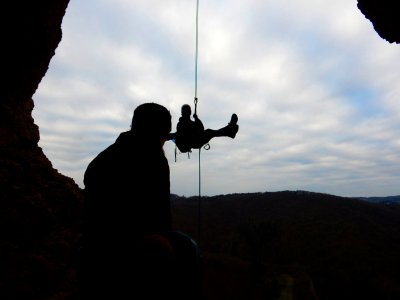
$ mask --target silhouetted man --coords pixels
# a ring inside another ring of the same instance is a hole
[[[129,290],[132,298],[139,297],[137,279],[141,275],[137,274],[138,254],[137,247],[141,239],[146,235],[153,235],[171,230],[169,165],[162,148],[171,130],[171,115],[165,107],[154,103],[147,103],[139,106],[135,109],[132,121],[131,130],[120,134],[115,143],[110,146],[98,155],[89,165],[84,176],[85,191],[83,242],[84,260],[81,281],[85,299],[99,299],[109,295],[110,299],[121,299]]]
[[[177,146],[182,153],[187,152],[191,152],[192,148],[198,149],[202,147],[209,142],[212,138],[217,137],[229,137],[234,139],[239,129],[238,124],[237,126],[238,118],[236,114],[232,114],[230,123],[226,126],[222,128],[217,130],[207,129],[205,131],[202,121],[198,118],[197,113],[193,114],[194,121],[191,120],[191,108],[188,104],[184,104],[181,108],[181,116],[177,125],[177,132],[170,135],[170,138],[174,139]]]

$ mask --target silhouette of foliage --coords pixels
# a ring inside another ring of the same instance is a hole
[[[371,203],[361,200],[303,191],[282,191],[284,192],[222,195],[202,198],[201,209],[201,247],[205,253],[207,269],[207,256],[212,255],[213,265],[217,264],[218,256],[225,260],[229,259],[238,266],[250,281],[241,281],[228,270],[228,266],[212,269],[215,274],[206,273],[203,283],[211,294],[222,287],[213,286],[213,278],[227,278],[236,289],[242,286],[241,292],[252,291],[248,296],[240,299],[290,299],[355,299],[367,298],[386,299],[398,299],[400,295],[400,282],[398,254],[400,250],[400,211],[393,205]],[[198,227],[198,197],[188,197],[186,201],[176,202],[172,204],[173,224],[174,228],[190,235],[196,239]],[[224,291],[229,299],[237,299],[227,287]],[[221,284],[220,280],[215,282]]]

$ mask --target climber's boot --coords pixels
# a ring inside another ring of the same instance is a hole
[[[219,136],[226,136],[231,138],[234,139],[239,129],[239,128],[238,124],[237,126],[238,118],[236,114],[232,114],[230,123],[225,127],[218,130],[217,129],[218,135]]]

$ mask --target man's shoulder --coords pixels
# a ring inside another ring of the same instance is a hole
[[[126,131],[128,132],[122,132],[118,137],[114,143],[98,154],[98,156],[93,160],[103,160],[103,159],[107,160],[111,157],[117,158],[118,157],[123,153],[120,152],[127,152],[128,148],[130,148],[134,147],[134,140],[132,136],[130,131]],[[117,155],[118,152],[120,155]]]
[[[116,140],[116,141],[104,150],[99,153],[89,164],[85,172],[84,179],[85,185],[91,181],[91,178],[100,178],[113,173],[112,169],[117,169],[121,164],[128,163],[128,155],[132,155],[127,148],[131,148],[129,142],[130,135],[129,132],[122,132]]]

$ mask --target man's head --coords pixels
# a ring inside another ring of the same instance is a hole
[[[190,116],[191,114],[191,109],[190,105],[186,104],[184,104],[181,108],[181,112],[182,116]]]
[[[132,119],[131,130],[136,133],[143,136],[150,138],[160,138],[162,139],[167,138],[172,128],[171,119],[171,115],[169,111],[163,106],[155,103],[146,103],[140,105],[134,110],[134,114]]]

